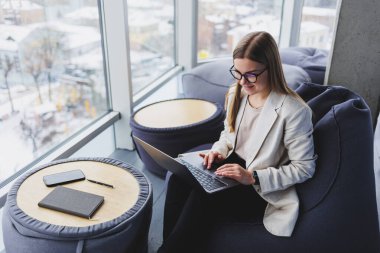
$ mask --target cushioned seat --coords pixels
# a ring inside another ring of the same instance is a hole
[[[300,199],[300,214],[293,235],[288,238],[274,236],[267,231],[262,224],[223,222],[215,224],[209,232],[205,248],[200,248],[199,252],[217,253],[250,252],[303,252],[319,253],[324,252],[380,252],[380,240],[373,170],[373,134],[370,111],[364,100],[356,94],[345,88],[337,86],[323,86],[307,83],[300,86],[297,91],[309,105],[314,113],[314,134],[315,150],[318,155],[316,170],[313,178],[296,186]],[[177,191],[171,186],[169,177],[168,182],[167,197],[171,191]]]
[[[300,67],[307,72],[311,79],[311,82],[319,84],[324,84],[324,78],[326,70],[327,59],[329,51],[315,48],[297,47],[291,47],[289,48],[282,48],[279,50],[281,58],[282,63]]]
[[[380,219],[380,113],[377,120],[377,123],[374,136],[374,169],[376,185],[377,205],[378,209],[379,221]]]
[[[184,97],[191,98],[197,98],[215,102],[224,105],[225,97],[229,87],[236,81],[229,72],[229,70],[232,65],[232,59],[223,59],[200,65],[182,75],[182,85]],[[310,82],[310,77],[302,68],[295,66],[283,64],[283,68],[286,80],[290,88],[295,90],[302,82]]]

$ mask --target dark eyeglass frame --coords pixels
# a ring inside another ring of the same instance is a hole
[[[241,80],[244,77],[247,82],[250,83],[255,83],[260,75],[266,71],[267,69],[267,67],[264,68],[261,72],[257,73],[251,72],[247,72],[243,74],[242,73],[235,69],[233,64],[229,71],[233,77],[233,78],[237,80]],[[251,82],[247,77],[247,75],[255,76],[255,81]],[[236,72],[240,74],[241,75],[240,79],[236,78],[236,76],[232,73],[235,72]]]

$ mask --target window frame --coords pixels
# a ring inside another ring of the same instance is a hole
[[[279,40],[278,44],[280,48],[290,47],[297,46],[299,38],[300,29],[302,18],[302,9],[304,4],[304,0],[283,0],[282,8],[281,13],[281,22]],[[193,67],[197,65],[212,61],[221,59],[226,58],[225,56],[217,57],[209,59],[203,60],[198,60],[197,55],[197,48],[198,42],[196,36],[197,33],[193,37],[195,40],[195,49],[192,54],[195,59],[195,64],[192,65]],[[188,18],[188,22],[196,24],[196,28],[195,32],[197,32],[198,25],[198,0],[194,1],[190,0],[196,8],[195,15],[195,21]]]
[[[298,45],[301,24],[302,18],[302,9],[304,4],[304,0],[284,0],[283,5],[281,21],[280,35],[279,46],[280,48],[293,47]]]
[[[68,138],[51,149],[41,156],[34,160],[0,183],[0,208],[4,206],[6,200],[6,196],[12,184],[24,173],[29,170],[48,162],[69,157],[84,146],[110,126],[114,126],[122,116],[122,113],[114,110],[114,106],[112,102],[112,89],[116,87],[111,87],[111,80],[110,75],[115,73],[110,71],[110,56],[108,50],[108,42],[115,40],[115,38],[111,38],[111,40],[107,40],[106,25],[110,21],[111,17],[114,18],[115,14],[104,11],[109,9],[110,1],[98,0],[99,20],[100,33],[102,34],[101,45],[104,58],[103,62],[107,101],[107,111]],[[123,0],[114,1],[122,4]],[[118,76],[119,80],[125,76]],[[121,39],[119,35],[117,39]],[[111,62],[115,62],[114,58]],[[113,131],[116,131],[114,127]]]
[[[108,113],[91,123],[44,156],[34,161],[14,175],[6,184],[0,184],[0,207],[1,207],[8,188],[21,173],[38,165],[57,159],[66,158],[82,147],[108,127],[113,125],[115,149],[124,149],[133,150],[134,146],[131,137],[131,129],[129,125],[129,120],[133,112],[133,108],[158,89],[168,80],[182,71],[191,69],[196,66],[219,58],[198,62],[197,55],[198,5],[198,0],[173,0],[174,6],[174,54],[175,63],[173,68],[169,70],[141,91],[134,95],[132,89],[128,19],[128,9],[127,0],[116,0],[112,1],[98,0],[99,15],[102,38],[102,47],[104,58],[104,67],[107,96],[107,102],[110,109]],[[302,16],[303,0],[283,0],[279,45],[284,47],[297,46]]]

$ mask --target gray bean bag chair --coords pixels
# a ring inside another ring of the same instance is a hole
[[[280,55],[282,63],[300,67],[307,72],[311,79],[311,82],[318,84],[323,84],[325,75],[328,55],[328,51],[320,49],[313,48],[299,47],[291,47],[287,48],[280,48]]]
[[[232,65],[232,59],[223,59],[200,65],[182,75],[182,88],[184,97],[189,98],[199,98],[218,103],[224,106],[225,96],[231,84],[237,81],[230,74],[229,70]],[[294,90],[301,84],[304,82],[310,82],[310,77],[302,68],[295,66],[283,64],[283,68],[286,80],[290,88]]]
[[[380,221],[380,113],[377,120],[377,123],[374,136],[374,169],[376,184],[377,205],[377,206],[379,218]]]
[[[318,156],[316,170],[313,178],[296,186],[300,199],[300,214],[293,235],[287,238],[274,236],[265,229],[262,223],[221,221],[208,228],[206,245],[200,245],[198,252],[217,253],[263,252],[272,253],[282,252],[291,253],[305,253],[338,252],[355,253],[359,252],[374,253],[380,252],[380,238],[373,169],[373,133],[370,109],[359,95],[343,87],[335,86],[324,86],[306,83],[297,88],[298,94],[306,101],[313,111],[315,149]],[[172,199],[173,193],[181,191],[171,183],[173,177],[168,178],[165,210],[164,229],[167,235],[177,220],[172,220],[178,217],[182,207],[177,205],[173,206],[169,203],[179,203]]]

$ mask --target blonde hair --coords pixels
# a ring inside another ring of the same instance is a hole
[[[267,32],[260,31],[250,33],[243,37],[239,42],[233,52],[233,59],[247,59],[258,62],[266,66],[268,73],[268,81],[270,90],[283,94],[288,94],[302,100],[294,91],[289,88],[286,82],[283,71],[279,53],[277,45],[273,37]],[[235,82],[235,88],[227,117],[227,121],[230,132],[234,132],[235,130],[236,117],[240,106],[241,98],[241,92],[242,86]],[[226,102],[228,98],[229,93],[226,94]]]

